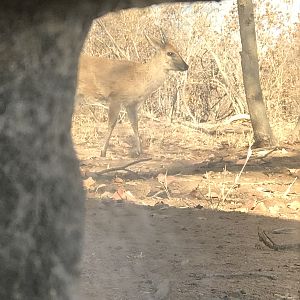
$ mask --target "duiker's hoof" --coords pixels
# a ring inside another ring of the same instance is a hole
[[[106,157],[106,151],[101,150],[101,157]]]

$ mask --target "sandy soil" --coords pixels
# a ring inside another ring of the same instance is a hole
[[[86,236],[80,288],[82,299],[90,300],[131,299],[266,299],[300,299],[300,250],[291,249],[276,251],[265,246],[258,238],[258,227],[264,230],[276,244],[300,244],[300,144],[290,144],[278,149],[253,151],[242,173],[247,155],[247,148],[239,148],[216,141],[214,146],[203,140],[203,136],[195,134],[184,134],[184,130],[168,127],[164,130],[145,123],[141,130],[144,141],[145,154],[141,158],[152,158],[122,169],[121,167],[136,160],[130,158],[131,142],[126,143],[128,125],[121,125],[115,132],[106,158],[100,158],[100,146],[104,142],[101,132],[97,141],[86,140],[75,136],[76,147],[87,192],[86,213]],[[122,170],[100,174],[103,170],[114,167]],[[152,127],[151,139],[146,140]]]

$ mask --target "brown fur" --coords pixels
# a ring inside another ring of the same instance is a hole
[[[112,60],[82,55],[80,59],[79,66],[78,87],[77,94],[86,97],[91,97],[97,99],[105,99],[108,103],[109,107],[108,118],[108,132],[104,146],[101,155],[106,156],[109,141],[114,128],[122,105],[125,107],[134,132],[137,146],[137,155],[142,152],[140,140],[138,132],[138,122],[137,111],[140,105],[156,90],[161,86],[168,76],[169,71],[184,71],[188,69],[188,65],[184,61],[178,53],[174,46],[164,40],[160,41],[152,38],[150,41],[158,50],[155,56],[147,62],[143,63],[128,61]]]

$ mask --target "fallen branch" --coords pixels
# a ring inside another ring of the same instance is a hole
[[[261,152],[261,149],[256,149],[254,156],[258,159],[264,160],[265,158],[275,151],[280,150],[280,148],[276,146],[277,147],[266,147],[262,149],[267,150],[269,151],[265,151]],[[259,153],[260,152],[262,153]]]
[[[287,244],[279,245],[274,242],[266,233],[265,231],[259,228],[258,229],[258,233],[259,241],[263,242],[267,247],[276,251],[283,250],[293,250],[300,251],[300,243],[292,244]]]
[[[244,120],[251,120],[250,117],[250,115],[248,114],[236,114],[238,115],[234,115],[225,120],[224,119],[224,124],[230,124],[235,121]]]
[[[152,158],[141,158],[143,159],[136,160],[132,162],[126,164],[122,166],[115,167],[102,170],[98,172],[86,172],[85,174],[86,176],[90,176],[92,177],[96,175],[97,176],[102,175],[107,173],[112,172],[123,170],[129,172],[134,172],[130,170],[127,170],[128,167],[139,163],[152,160]]]
[[[200,130],[204,133],[211,135],[218,133],[224,133],[222,134],[229,133],[238,133],[238,134],[250,132],[251,131],[251,127],[250,126],[244,127],[240,125],[237,125],[233,124],[227,122],[229,121],[225,121],[218,123],[200,123],[182,122],[178,121],[176,123],[182,126],[194,129],[195,130]]]

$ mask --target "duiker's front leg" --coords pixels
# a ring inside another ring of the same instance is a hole
[[[109,104],[108,119],[108,130],[107,135],[104,146],[101,152],[101,156],[104,157],[106,156],[107,149],[109,144],[109,141],[111,137],[113,130],[117,122],[117,121],[121,106],[120,103],[116,102],[114,102]]]
[[[137,104],[132,104],[134,105],[130,105],[126,106],[126,108],[127,114],[131,124],[132,128],[134,132],[136,143],[137,149],[137,153],[138,155],[142,153],[142,151],[140,139],[138,131],[138,116],[137,114],[138,108]]]

